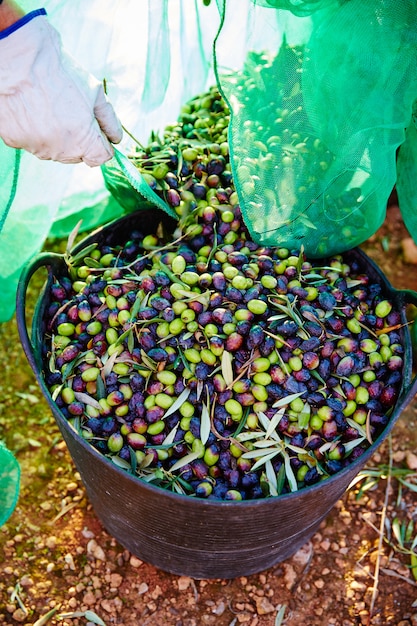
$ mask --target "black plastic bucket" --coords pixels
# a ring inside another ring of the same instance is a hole
[[[151,485],[119,468],[76,433],[53,400],[44,380],[42,358],[44,314],[48,304],[46,288],[39,296],[32,321],[32,331],[29,337],[26,319],[26,294],[32,276],[41,266],[48,269],[48,281],[67,273],[63,255],[45,253],[38,256],[22,273],[17,294],[17,323],[23,348],[41,389],[51,409],[85,487],[89,499],[104,528],[123,546],[141,559],[167,572],[200,579],[237,577],[262,571],[289,557],[308,541],[356,476],[390,432],[399,416],[417,392],[417,377],[413,377],[411,340],[406,320],[407,304],[417,305],[417,292],[394,289],[379,268],[358,248],[346,255],[358,259],[372,280],[382,285],[385,294],[403,314],[402,342],[405,349],[403,382],[401,392],[386,429],[366,452],[345,469],[319,483],[296,492],[271,498],[240,502],[208,500],[179,495]],[[153,233],[161,219],[169,229],[172,225],[169,218],[156,211],[140,211],[120,219],[92,233],[75,248],[74,253],[94,242],[112,245],[124,243],[138,226],[144,234]]]

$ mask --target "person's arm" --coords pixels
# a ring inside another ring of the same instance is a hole
[[[97,166],[112,158],[114,151],[111,144],[120,142],[122,138],[122,127],[104,92],[102,83],[82,68],[63,50],[59,33],[49,23],[44,8],[25,13],[14,0],[3,0],[0,5],[0,138],[10,147],[25,149],[41,159],[53,160],[65,163],[77,163],[83,161],[90,166]]]
[[[24,16],[25,12],[14,0],[3,0],[0,4],[0,31],[4,30],[16,22],[22,17]]]

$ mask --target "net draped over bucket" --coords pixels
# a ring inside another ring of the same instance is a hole
[[[234,179],[244,218],[253,238],[259,243],[297,248],[303,245],[309,257],[318,257],[347,250],[363,242],[377,230],[385,218],[387,200],[396,181],[396,151],[405,139],[405,128],[409,125],[416,88],[415,54],[417,39],[415,5],[411,2],[363,2],[359,0],[308,2],[262,0],[253,2],[247,42],[247,54],[241,67],[226,71],[228,60],[223,48],[226,30],[220,29],[215,48],[218,81],[231,109],[230,138]],[[248,16],[233,11],[225,1],[223,16],[224,24],[233,23],[237,29],[244,29]],[[416,231],[413,221],[405,219],[415,238]],[[406,204],[407,214],[414,210],[411,204]],[[406,195],[409,199],[412,190],[409,186]],[[408,141],[415,139],[410,130]]]

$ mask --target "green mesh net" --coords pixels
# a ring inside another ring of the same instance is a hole
[[[16,193],[19,170],[21,153],[20,150],[9,151],[8,149],[4,159],[0,163],[0,179],[2,182],[2,196],[4,200],[4,205],[2,213],[0,215],[0,230],[2,229],[13,202]]]
[[[14,509],[19,495],[20,472],[20,468],[18,463],[14,456],[7,450],[0,441],[0,526],[8,520]]]
[[[302,245],[310,257],[318,257],[352,248],[366,240],[383,223],[388,198],[396,181],[396,151],[404,139],[416,90],[415,54],[417,29],[414,3],[407,1],[399,3],[375,0],[365,3],[359,0],[304,2],[262,0],[251,7],[251,30],[247,39],[247,54],[241,67],[227,70],[227,22],[247,22],[247,17],[230,11],[228,3],[224,3],[223,26],[216,41],[217,79],[231,110],[229,143],[233,157],[232,168],[244,218],[253,238],[259,243],[297,248]]]

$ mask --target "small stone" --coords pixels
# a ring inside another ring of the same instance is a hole
[[[111,613],[113,612],[113,603],[108,600],[105,599],[101,601],[100,605],[106,612]]]
[[[403,450],[398,450],[393,453],[393,461],[396,463],[401,463],[405,460],[406,456],[406,452]]]
[[[293,555],[292,560],[297,564],[304,567],[308,564],[312,557],[313,551],[313,546],[311,542],[308,542],[303,546]]]
[[[406,237],[401,241],[401,245],[403,253],[404,261],[410,264],[417,264],[417,247],[412,238],[410,237]]]
[[[87,547],[87,553],[94,557],[94,558],[98,560],[105,561],[106,559],[105,553],[104,551],[97,543],[94,539],[92,539],[88,542]]]
[[[116,589],[117,588],[121,585],[123,581],[123,577],[120,574],[116,573],[112,573],[110,577],[110,584],[112,589]]]
[[[46,547],[50,550],[54,550],[56,548],[57,542],[57,538],[53,535],[50,536],[45,539],[45,543]]]
[[[408,469],[412,470],[416,470],[417,468],[417,456],[414,452],[408,451],[406,455],[406,464]]]
[[[325,583],[322,579],[317,579],[319,580],[314,581],[314,584],[316,588],[321,589],[324,587]]]
[[[271,613],[275,611],[275,608],[273,604],[265,597],[257,597],[255,598],[256,608],[258,615],[265,615]]]
[[[359,612],[359,617],[361,621],[361,624],[366,625],[369,623],[369,611],[365,609]]]
[[[102,582],[100,577],[98,576],[92,576],[91,579],[92,585],[94,589],[100,589],[102,586]]]
[[[221,601],[212,609],[212,613],[218,616],[221,616],[224,612],[226,608],[225,602]]]
[[[320,546],[324,551],[328,551],[330,547],[331,543],[329,539],[327,538],[320,542]]]
[[[283,565],[285,569],[284,577],[286,588],[290,590],[293,586],[297,579],[297,575],[295,569],[290,564],[284,563]]]
[[[27,612],[23,611],[20,607],[13,612],[13,619],[18,622],[23,622],[26,620],[27,616]]]
[[[190,577],[182,576],[178,578],[178,582],[177,580],[179,590],[182,591],[186,590],[191,584],[191,579]]]
[[[129,562],[132,567],[137,568],[143,565],[143,561],[132,555],[130,558]]]
[[[158,585],[156,585],[151,594],[152,599],[156,600],[163,595],[163,592],[160,586]]]
[[[69,553],[64,556],[64,560],[67,564],[70,570],[75,571],[76,568],[75,565],[72,554]]]
[[[354,580],[350,583],[350,585],[351,589],[362,592],[366,591],[366,585],[362,582]]]
[[[83,597],[83,603],[89,606],[91,606],[95,604],[96,602],[96,597],[94,593],[90,591],[87,591],[85,595]]]
[[[147,583],[143,582],[139,585],[138,592],[139,593],[137,594],[142,595],[148,592],[149,588]]]
[[[236,616],[237,618],[238,623],[243,624],[248,624],[252,617],[252,615],[247,613],[242,612],[244,613],[240,613]]]

